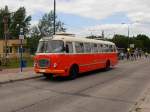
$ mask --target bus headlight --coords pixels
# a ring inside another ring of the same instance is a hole
[[[57,67],[57,63],[54,63],[53,67],[56,68]]]
[[[37,65],[37,61],[34,61],[34,65],[32,66],[36,67]]]

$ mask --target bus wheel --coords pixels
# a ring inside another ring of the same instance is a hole
[[[51,74],[43,74],[45,78],[46,77],[48,79],[52,79],[53,77],[53,75]]]
[[[76,78],[79,72],[78,66],[76,65],[75,65],[71,67],[69,73],[69,79],[71,79],[71,80]]]
[[[106,71],[110,70],[110,62],[109,59],[106,63],[105,71],[106,69]]]

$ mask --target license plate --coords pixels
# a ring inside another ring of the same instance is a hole
[[[43,69],[42,69],[38,71],[41,72],[43,73],[47,71]]]

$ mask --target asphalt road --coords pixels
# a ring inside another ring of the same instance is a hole
[[[119,63],[116,67],[109,71],[105,71],[101,70],[89,73],[83,74],[75,80],[67,81],[69,80],[63,80],[57,79],[53,81],[52,80],[48,80],[44,78],[35,79],[23,81],[0,85],[0,112],[128,112],[137,102],[139,98],[143,93],[147,86],[150,82],[150,61],[146,59],[132,62],[125,61]]]

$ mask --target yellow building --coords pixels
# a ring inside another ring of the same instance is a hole
[[[21,43],[19,39],[10,39],[12,40],[7,40],[7,54],[5,48],[6,44],[6,41],[4,40],[0,40],[0,56],[1,58],[6,57],[6,53],[7,55],[7,58],[15,58],[20,56],[19,52],[20,50],[19,51],[20,47],[20,43]],[[23,55],[25,56],[29,56],[29,54],[27,50],[27,41],[25,40],[23,40]]]

